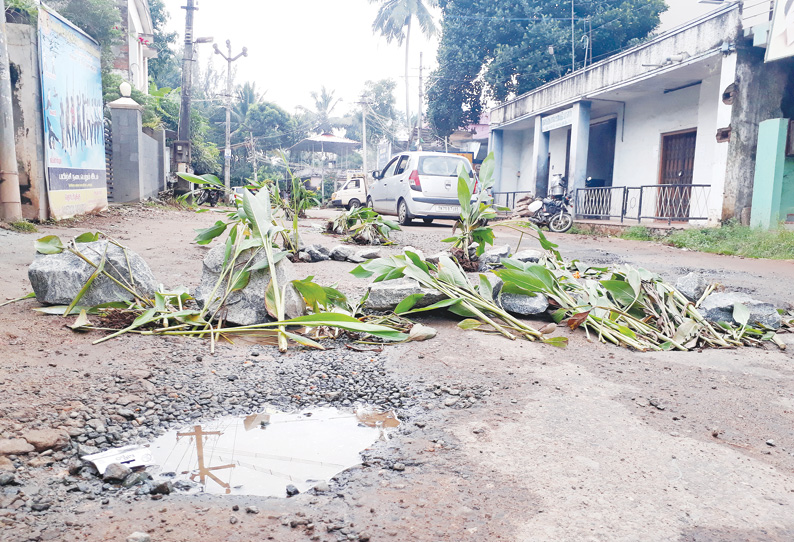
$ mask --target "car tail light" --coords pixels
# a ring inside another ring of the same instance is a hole
[[[417,170],[413,170],[409,177],[409,185],[411,189],[417,191],[421,191],[422,189],[420,180],[419,175]]]
[[[478,192],[478,182],[479,182],[477,177],[475,175],[475,183],[473,191],[473,194],[477,194]]]

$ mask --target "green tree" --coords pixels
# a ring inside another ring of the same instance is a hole
[[[391,79],[384,79],[377,81],[367,81],[361,95],[368,104],[364,106],[367,111],[367,141],[376,142],[385,138],[394,141],[394,135],[399,116],[396,106],[396,100],[395,96],[396,82]],[[362,112],[359,110],[351,115],[349,125],[346,130],[346,137],[358,141],[362,140]]]
[[[314,102],[314,110],[310,110],[305,108],[300,108],[306,113],[313,130],[320,133],[331,133],[333,129],[341,126],[345,123],[338,117],[332,117],[332,113],[341,100],[341,98],[335,98],[335,90],[328,90],[323,86],[320,92],[312,91],[311,96]]]
[[[75,25],[95,39],[100,43],[102,50],[101,62],[103,75],[109,72],[112,67],[114,56],[111,48],[121,42],[123,35],[121,29],[122,21],[120,11],[114,0],[58,0],[52,4],[55,9]]]
[[[438,69],[430,76],[434,82],[428,91],[428,118],[440,135],[444,135],[478,121],[486,101],[501,100],[527,92],[560,76],[562,71],[571,69],[571,0],[540,0],[516,2],[494,2],[490,0],[438,0],[443,13],[442,36],[437,55]],[[574,4],[576,62],[581,66],[585,53],[581,39],[592,26],[592,56],[597,60],[647,37],[659,25],[659,15],[668,8],[663,0],[604,0],[592,1],[576,0]],[[554,47],[556,56],[549,53],[549,47]]]
[[[437,5],[437,0],[370,0],[370,3],[379,3],[380,7],[373,24],[373,31],[378,32],[390,43],[395,40],[401,46],[405,41],[405,68],[406,106],[405,112],[406,120],[410,119],[409,96],[409,50],[412,21],[416,19],[423,34],[432,36],[436,31],[436,27],[429,9]],[[423,108],[423,103],[418,105]],[[410,123],[408,127],[410,133]]]
[[[177,42],[178,36],[176,32],[168,32],[165,26],[170,17],[163,0],[148,0],[154,29],[154,33],[152,47],[157,51],[158,56],[149,60],[149,76],[159,88],[165,87],[174,88],[181,86],[181,67],[177,52]]]

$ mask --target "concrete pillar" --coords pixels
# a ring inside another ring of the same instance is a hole
[[[142,112],[142,107],[136,102],[129,98],[123,97],[107,105],[111,108],[112,126],[112,156],[113,180],[112,201],[118,203],[133,202],[140,201],[143,197],[143,191],[140,159],[143,153]]]
[[[591,102],[581,101],[573,105],[569,172],[568,189],[585,188],[585,184],[587,168],[590,126],[590,120]]]
[[[545,197],[548,193],[548,181],[549,177],[548,164],[549,145],[550,133],[542,131],[542,118],[539,114],[535,119],[532,165],[531,180],[533,188],[533,192],[536,197]]]
[[[154,138],[157,143],[158,151],[158,166],[157,171],[158,185],[157,192],[163,192],[166,188],[166,178],[170,171],[170,166],[166,150],[166,134],[164,129],[160,129],[154,131]]]
[[[503,147],[503,130],[492,130],[490,135],[489,148],[489,153],[494,152],[494,185],[492,191],[495,192],[500,192],[502,183],[502,169]]]
[[[751,211],[751,226],[767,229],[776,226],[780,218],[781,203],[785,163],[785,150],[789,119],[770,119],[760,123],[759,128]]]

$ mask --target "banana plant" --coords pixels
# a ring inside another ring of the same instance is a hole
[[[375,277],[374,282],[404,277],[416,280],[424,287],[440,292],[447,298],[424,308],[415,308],[424,294],[413,294],[402,300],[394,310],[395,314],[402,316],[414,313],[439,309],[446,309],[465,318],[459,325],[462,329],[491,329],[512,340],[521,337],[533,341],[539,339],[548,344],[561,347],[567,345],[567,339],[560,337],[544,338],[545,331],[551,332],[552,328],[547,327],[543,332],[514,317],[495,303],[493,297],[493,287],[485,275],[480,275],[478,286],[473,285],[460,265],[454,260],[446,256],[440,257],[438,266],[424,260],[410,250],[402,254],[371,260],[360,265],[350,272],[355,276],[361,278]]]
[[[480,189],[475,193],[476,181],[470,177],[462,166],[459,171],[457,186],[457,193],[461,211],[460,218],[453,227],[453,236],[441,241],[453,243],[453,248],[462,249],[462,259],[470,260],[469,247],[477,243],[476,254],[478,258],[484,253],[486,245],[493,245],[494,241],[493,229],[486,225],[488,221],[497,217],[497,211],[509,209],[495,206],[490,200],[490,190],[493,186],[495,181],[494,176],[495,161],[493,153],[489,154],[482,164],[480,171]]]

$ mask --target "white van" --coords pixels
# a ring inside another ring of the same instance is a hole
[[[331,199],[331,203],[333,207],[343,207],[349,210],[360,207],[365,203],[367,198],[364,183],[364,177],[358,176],[345,181],[339,189],[332,194]]]

